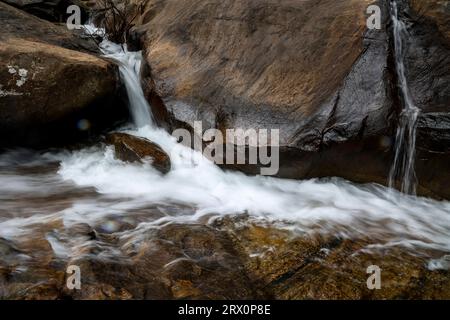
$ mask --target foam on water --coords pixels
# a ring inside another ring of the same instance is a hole
[[[389,234],[390,243],[384,245],[398,245],[419,246],[445,250],[450,250],[450,203],[409,196],[399,193],[393,198],[389,189],[376,185],[359,186],[340,179],[297,181],[258,176],[250,177],[239,173],[223,171],[207,161],[201,161],[195,165],[187,166],[185,162],[175,162],[170,174],[163,176],[148,165],[130,165],[114,159],[112,150],[108,148],[96,152],[83,150],[63,157],[59,173],[63,179],[73,181],[80,186],[86,187],[93,186],[100,193],[113,197],[129,199],[125,205],[138,207],[148,203],[171,203],[184,204],[195,208],[195,212],[188,215],[164,217],[164,221],[180,222],[195,221],[206,215],[218,215],[247,213],[254,217],[293,223],[300,231],[307,232],[309,228],[322,224],[324,232],[328,229],[333,230],[333,225],[341,226],[342,235],[350,237],[362,234]],[[143,128],[138,131],[128,132],[146,138],[156,138],[151,129]]]
[[[106,42],[102,45],[106,54],[120,62],[122,75],[128,91],[130,103],[137,129],[127,128],[120,130],[133,135],[146,138],[158,144],[171,156],[172,168],[168,174],[164,175],[152,168],[151,163],[139,164],[125,163],[115,158],[112,148],[102,145],[71,152],[58,152],[24,156],[19,152],[0,154],[0,237],[11,239],[26,237],[35,232],[42,232],[58,256],[70,256],[89,241],[84,238],[72,238],[60,231],[82,223],[115,231],[114,219],[124,219],[146,214],[151,207],[158,208],[157,212],[138,220],[134,229],[116,233],[131,243],[151,228],[157,228],[164,224],[177,222],[186,223],[244,213],[257,220],[268,221],[301,233],[320,232],[333,234],[348,238],[363,237],[373,239],[371,247],[405,246],[414,250],[433,249],[450,253],[450,203],[401,194],[376,184],[358,185],[336,178],[298,181],[259,176],[250,177],[240,173],[223,171],[205,158],[198,152],[177,143],[174,137],[153,125],[148,104],[144,98],[138,75],[141,58],[140,53],[130,53],[123,47]],[[115,248],[103,248],[102,254],[107,258],[120,254]],[[39,171],[27,170],[34,167],[44,167],[55,163],[58,169]],[[430,263],[435,269],[437,264]]]

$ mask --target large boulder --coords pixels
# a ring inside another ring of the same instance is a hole
[[[450,56],[450,7],[447,1],[398,0],[400,17],[408,25],[408,36],[405,42],[405,72],[413,102],[420,110],[418,121],[416,170],[420,185],[438,195],[450,199],[450,177],[448,177],[450,152]]]
[[[391,137],[395,131],[395,109],[393,102],[396,98],[388,25],[388,6],[380,1],[383,21],[381,30],[366,30],[367,8],[373,1],[231,1],[158,1],[148,0],[142,13],[135,22],[134,34],[141,40],[149,67],[147,83],[150,92],[159,97],[174,119],[177,127],[182,122],[192,125],[193,121],[202,120],[204,128],[280,129],[281,158],[279,176],[293,178],[306,178],[312,176],[338,175],[357,181],[369,181],[386,182],[391,161]],[[259,169],[253,166],[232,166],[248,173],[258,173]]]
[[[203,120],[206,127],[222,126],[227,127],[281,129],[281,145],[307,150],[319,150],[323,145],[350,140],[358,137],[378,135],[387,131],[391,112],[390,85],[387,65],[388,45],[385,31],[366,33],[366,9],[371,1],[256,1],[157,1],[149,0],[135,28],[136,34],[145,33],[144,46],[147,60],[151,67],[151,76],[155,83],[155,91],[177,119],[190,123],[196,120]]]
[[[119,84],[117,68],[112,62],[99,58],[95,42],[77,37],[63,27],[58,26],[25,13],[0,2],[0,23],[2,30],[0,52],[0,146],[20,144],[31,146],[44,146],[52,141],[69,142],[72,137],[82,136],[118,119],[125,113],[115,98]]]
[[[389,1],[356,0],[352,1],[256,1],[184,1],[146,0],[144,8],[138,13],[132,33],[142,44],[149,67],[146,79],[148,98],[166,106],[176,127],[183,123],[191,125],[196,120],[203,120],[203,128],[280,129],[281,158],[279,176],[293,178],[339,176],[358,182],[375,182],[386,184],[393,159],[394,141],[398,117],[402,109],[401,94],[397,82]],[[401,13],[411,31],[406,60],[407,75],[416,104],[423,110],[419,119],[418,148],[426,152],[417,156],[417,171],[420,184],[418,193],[440,197],[449,197],[448,176],[440,174],[447,167],[449,138],[448,105],[448,85],[450,74],[448,70],[448,6],[439,1],[399,0]],[[366,25],[367,9],[370,4],[378,4],[381,9],[382,24],[380,30],[369,30]],[[260,170],[253,166],[237,166],[231,168],[257,174]],[[135,6],[143,1],[133,1]],[[439,167],[430,167],[431,162]]]

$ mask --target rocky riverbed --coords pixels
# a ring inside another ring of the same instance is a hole
[[[299,1],[132,0],[110,2],[123,13],[120,27],[110,11],[102,9],[102,1],[43,0],[35,1],[0,0],[0,243],[0,299],[450,299],[450,203],[450,199],[449,27],[450,7],[446,1],[397,0],[399,17],[408,29],[404,53],[405,76],[415,106],[419,109],[415,163],[418,196],[406,195],[386,187],[395,152],[395,136],[404,103],[396,68],[391,0]],[[280,169],[277,177],[258,177],[259,166],[224,165],[219,168],[189,148],[179,146],[169,132],[181,128],[193,131],[193,121],[201,121],[204,128],[280,129]],[[131,50],[143,50],[143,60],[116,44],[98,48],[99,37],[66,29],[67,5],[79,4],[83,15],[105,28],[111,39],[123,39]],[[371,3],[381,7],[382,29],[366,29],[366,9]],[[367,285],[369,266],[381,268],[381,289],[371,290]],[[81,289],[68,289],[68,266],[77,266],[81,272]],[[134,91],[123,72],[124,64],[135,78]],[[143,124],[135,120],[138,114],[149,114]]]

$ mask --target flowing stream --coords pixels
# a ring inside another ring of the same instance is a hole
[[[395,155],[394,162],[391,169],[389,181],[389,185],[393,188],[398,180],[401,183],[400,188],[402,192],[415,195],[416,191],[416,178],[414,168],[415,158],[417,118],[420,110],[414,104],[408,85],[406,77],[404,60],[405,52],[404,46],[408,35],[407,27],[400,17],[399,13],[397,0],[391,1],[391,15],[393,26],[395,57],[396,68],[398,79],[398,84],[401,90],[404,106],[399,118],[399,124],[396,135]]]
[[[308,235],[314,232],[335,235],[349,239],[364,237],[371,240],[365,249],[400,246],[417,253],[439,251],[438,258],[450,252],[450,203],[406,195],[375,184],[358,185],[336,178],[298,181],[259,176],[250,177],[237,172],[223,171],[199,153],[178,143],[170,134],[155,126],[139,80],[142,57],[140,52],[130,52],[122,46],[104,40],[102,47],[105,55],[118,61],[122,77],[128,93],[134,124],[118,130],[137,136],[146,138],[158,144],[171,156],[172,170],[164,176],[149,164],[125,163],[115,158],[113,148],[101,144],[75,151],[58,150],[41,153],[24,150],[12,150],[0,155],[0,239],[19,245],[31,241],[38,244],[44,239],[49,243],[55,256],[67,260],[81,254],[91,240],[74,235],[74,230],[82,224],[119,238],[125,246],[134,245],[144,241],[148,232],[171,223],[191,224],[201,221],[208,223],[227,215],[248,215],[251,221],[269,223],[302,235]],[[123,259],[123,247],[97,243],[96,259]],[[38,253],[35,249],[30,256],[14,255],[14,264],[25,267]],[[430,268],[440,268],[444,265],[430,259]]]

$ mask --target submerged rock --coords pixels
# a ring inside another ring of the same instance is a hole
[[[66,22],[66,19],[70,16],[67,12],[67,8],[72,5],[76,5],[80,8],[83,15],[84,21],[87,17],[86,12],[88,6],[86,5],[84,0],[1,0],[7,3],[18,8],[36,16],[40,18],[54,22]]]
[[[153,167],[154,167],[159,171],[163,173],[169,173],[171,166],[170,158],[159,146],[152,142],[143,138],[139,138],[125,133],[112,133],[107,136],[105,140],[106,143],[114,146],[116,157],[123,161],[132,162],[141,162],[146,160],[150,160]]]
[[[113,63],[97,57],[98,49],[93,41],[78,38],[66,29],[35,17],[0,2],[0,24],[2,31],[0,38],[2,45],[0,49],[0,147],[20,144],[28,146],[46,146],[54,142],[67,143],[76,138],[85,136],[107,126],[121,118],[126,117],[127,113],[117,97],[117,90],[119,83],[117,68]]]
[[[26,267],[20,272],[0,261],[0,297],[8,299],[148,299],[446,299],[450,298],[450,272],[442,268],[427,268],[430,260],[403,246],[380,246],[378,240],[364,237],[344,238],[335,235],[310,232],[306,235],[268,223],[264,224],[251,222],[246,215],[216,219],[213,225],[198,223],[181,224],[177,223],[141,230],[138,237],[130,237],[139,229],[134,229],[114,235],[97,232],[97,237],[76,248],[72,257],[65,261],[58,260],[41,244],[47,242],[37,239],[27,244],[27,252],[32,258],[26,260]],[[66,285],[67,275],[65,271],[70,264],[81,267],[81,290],[69,290]],[[367,287],[367,268],[372,265],[381,267],[381,289],[372,290]],[[430,252],[440,259],[444,253]],[[449,258],[444,256],[441,261]]]

